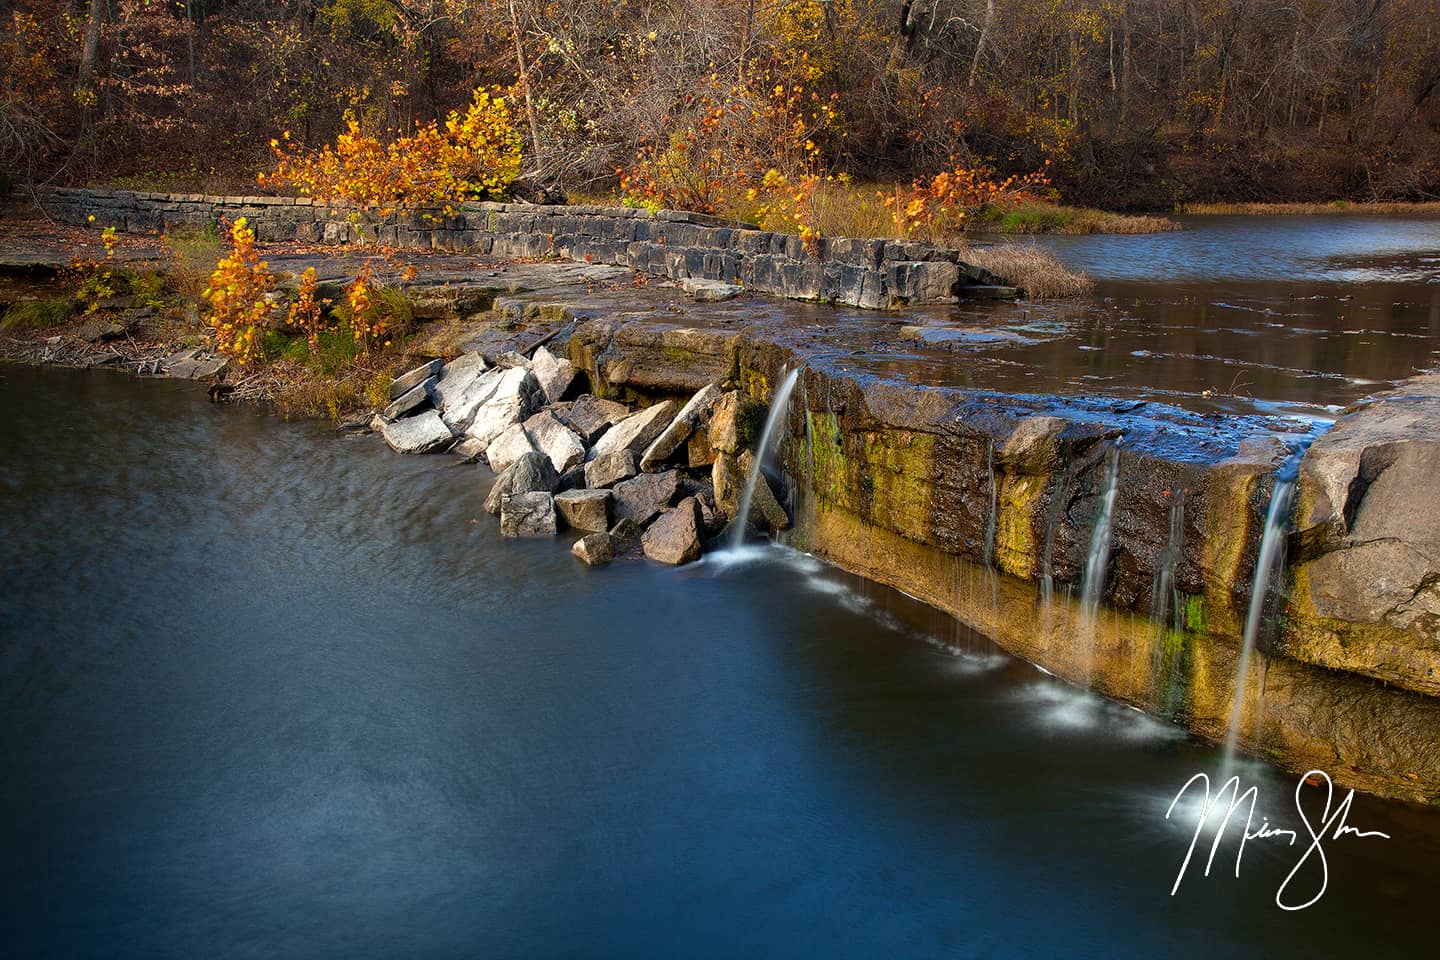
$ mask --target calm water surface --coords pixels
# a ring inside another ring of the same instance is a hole
[[[779,549],[675,570],[636,561],[588,571],[557,542],[503,542],[481,508],[489,474],[435,457],[397,458],[375,442],[207,403],[197,386],[95,373],[0,368],[0,874],[0,939],[5,957],[1134,957],[1420,956],[1432,949],[1440,815],[1359,796],[1350,823],[1396,838],[1329,844],[1329,892],[1300,914],[1277,910],[1274,891],[1299,854],[1274,841],[1250,843],[1237,881],[1231,856],[1169,895],[1189,831],[1162,819],[1170,798],[1191,773],[1216,767],[1216,750],[1136,712],[1081,695],[912,601]],[[1296,826],[1290,777],[1256,769],[1271,821]]]
[[[1272,217],[1181,217],[1183,231],[1135,236],[1048,237],[1014,242],[1039,244],[1098,281],[1093,296],[1071,301],[968,304],[929,318],[917,340],[922,347],[946,349],[953,356],[868,360],[878,371],[960,386],[1021,392],[1117,396],[1161,402],[1207,412],[1291,414],[1325,420],[1350,403],[1440,362],[1440,217],[1417,219],[1336,215]]]

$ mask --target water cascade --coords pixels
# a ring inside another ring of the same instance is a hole
[[[787,373],[773,397],[769,410],[755,453],[754,460],[739,502],[739,507],[730,537],[730,546],[736,548],[743,545],[754,492],[757,483],[762,481],[762,467],[777,426],[782,422],[788,407],[788,402],[800,372],[798,367]]]
[[[1122,437],[1117,439],[1109,455],[1100,508],[1095,521],[1083,576],[1081,597],[1083,610],[1092,617],[1098,607],[1108,568],[1112,542],[1112,527],[1114,507],[1118,492],[1119,460]]]
[[[1173,638],[1182,633],[1184,628],[1184,613],[1175,577],[1176,569],[1184,548],[1184,532],[1183,528],[1184,500],[1183,491],[1176,491],[1170,507],[1167,536],[1153,584],[1151,611],[1151,620],[1157,633],[1152,669],[1155,680],[1155,688],[1163,692],[1161,701],[1162,711],[1168,714],[1173,710],[1179,693],[1174,684],[1175,659],[1178,655],[1178,645]]]
[[[987,443],[987,473],[989,480],[989,502],[985,530],[985,539],[983,551],[983,565],[987,568],[993,567],[993,563],[998,511],[998,493],[994,462],[994,442],[992,437]]]
[[[1292,456],[1276,475],[1257,557],[1236,677],[1234,697],[1229,718],[1219,782],[1224,784],[1232,774],[1250,666],[1268,597],[1272,578],[1281,563],[1300,460],[1304,448]]]

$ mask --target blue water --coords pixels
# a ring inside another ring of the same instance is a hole
[[[1352,822],[1397,838],[1331,844],[1329,892],[1315,908],[1293,915],[1273,906],[1275,887],[1296,857],[1282,846],[1248,846],[1239,881],[1226,865],[1168,895],[1189,835],[1162,814],[1189,774],[1216,766],[1216,749],[1135,712],[1078,693],[914,602],[780,549],[676,570],[633,560],[593,571],[577,564],[562,541],[503,542],[481,507],[489,474],[439,457],[397,458],[376,442],[208,403],[195,385],[0,367],[0,584],[0,953],[7,957],[1181,957],[1418,956],[1432,947],[1440,815],[1358,796]],[[1292,778],[1253,768],[1270,812],[1287,815]]]

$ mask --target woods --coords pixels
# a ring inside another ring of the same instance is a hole
[[[903,186],[948,170],[994,167],[999,178],[1044,172],[1050,187],[1065,202],[1117,209],[1164,209],[1190,202],[1353,199],[1420,200],[1440,198],[1440,5],[1434,0],[750,0],[629,2],[510,0],[6,0],[0,50],[0,156],[11,183],[116,184],[158,189],[254,189],[254,174],[273,168],[272,139],[313,148],[358,131],[387,143],[469,107],[476,89],[502,88],[522,143],[522,178],[595,194],[612,191],[640,154],[664,154],[741,96],[759,103],[775,88],[807,122],[802,142],[789,145],[815,173]],[[745,152],[744,131],[726,131],[725,149]]]

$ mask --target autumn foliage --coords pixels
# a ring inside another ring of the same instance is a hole
[[[231,252],[219,261],[203,296],[210,306],[208,322],[214,331],[214,342],[217,349],[243,366],[253,363],[261,354],[263,332],[271,325],[272,305],[268,295],[275,289],[276,280],[265,261],[259,259],[255,246],[255,233],[247,225],[246,219],[241,217],[231,226]]]
[[[259,175],[260,183],[276,188],[295,187],[304,195],[325,201],[378,207],[382,210],[405,205],[451,207],[468,199],[487,198],[502,199],[520,171],[521,138],[512,125],[506,99],[488,90],[476,89],[464,114],[452,110],[442,123],[431,122],[418,125],[412,134],[385,143],[365,132],[353,112],[346,113],[344,129],[333,143],[312,152],[293,142],[288,131],[270,144],[277,163],[272,173]]]
[[[893,217],[896,235],[900,237],[938,240],[961,234],[978,215],[988,210],[1001,210],[1041,200],[1039,192],[1048,186],[1049,180],[1040,172],[1020,176],[998,177],[992,167],[958,167],[940,172],[927,181],[915,180],[907,190],[896,188],[892,193],[879,195]]]

